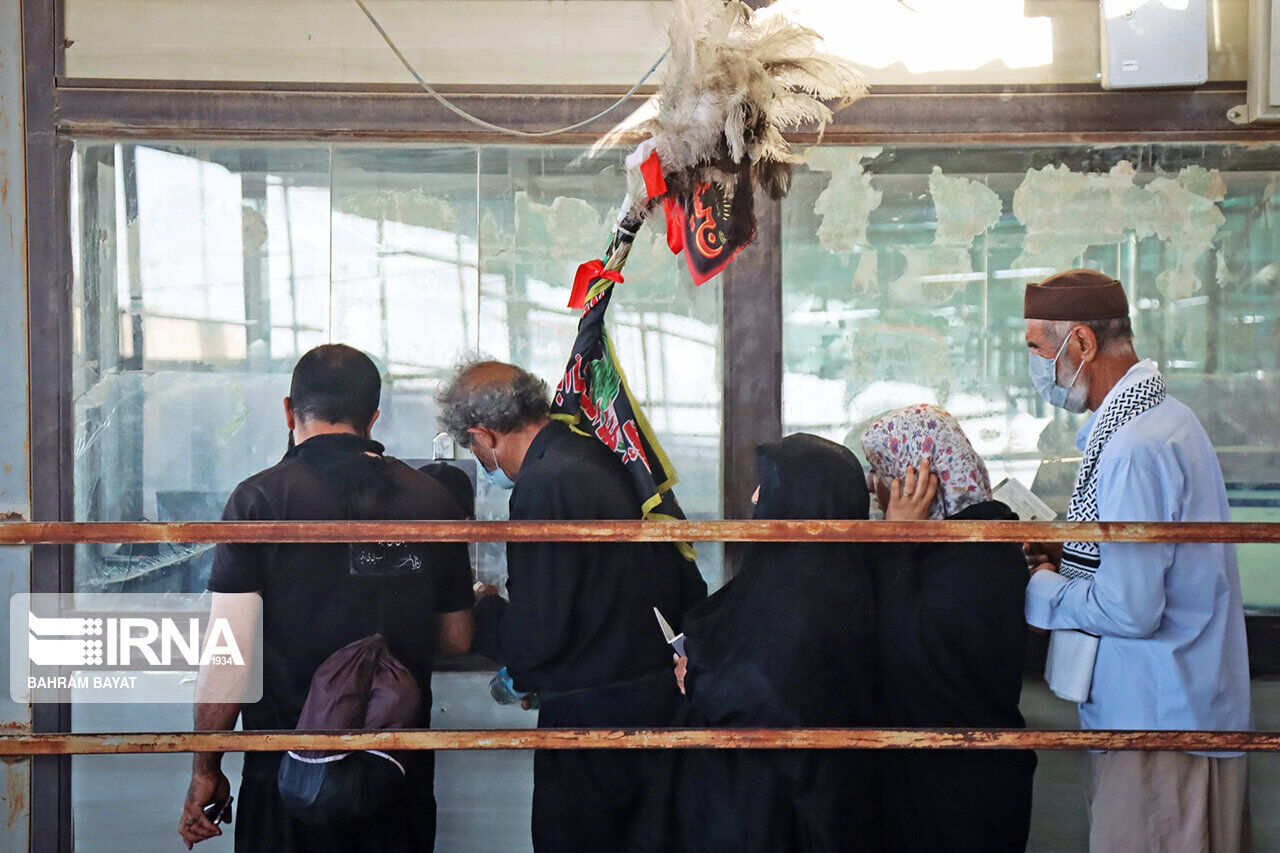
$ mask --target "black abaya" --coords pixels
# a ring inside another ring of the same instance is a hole
[[[873,719],[872,587],[861,546],[780,543],[749,545],[739,574],[716,594],[690,612],[685,620],[688,704],[681,724],[697,726],[860,726]],[[873,804],[869,758],[857,752],[802,750],[706,750],[684,754],[679,787],[684,849],[702,851],[837,851],[868,849],[872,833]],[[866,519],[869,501],[862,469],[848,449],[814,436],[796,435],[758,448],[761,490],[756,519]]]
[[[873,559],[876,598],[881,708],[885,725],[908,727],[1023,727],[1025,723],[1018,708],[1024,663],[1025,622],[1022,614],[1027,566],[1016,543],[896,543],[879,546]],[[1023,851],[1026,845],[1030,819],[1032,779],[1036,764],[1034,751],[907,751],[880,752],[879,799],[884,851]],[[951,518],[959,520],[1017,520],[1005,505],[990,501],[971,506]]]

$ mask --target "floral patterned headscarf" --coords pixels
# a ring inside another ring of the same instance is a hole
[[[908,465],[918,468],[924,455],[930,457],[932,470],[939,478],[938,495],[930,509],[929,519],[939,519],[951,516],[970,506],[992,499],[989,477],[985,464],[974,450],[956,419],[942,408],[927,404],[918,404],[890,412],[877,420],[862,434],[861,443],[871,470],[886,480],[904,479]]]

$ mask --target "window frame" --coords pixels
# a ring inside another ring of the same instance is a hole
[[[197,82],[66,79],[63,64],[63,3],[59,0],[22,0],[24,115],[28,247],[27,266],[31,491],[33,520],[72,520],[73,423],[71,344],[72,273],[69,183],[73,138],[329,140],[510,142],[466,124],[415,88],[399,86],[367,87],[201,85]],[[850,144],[929,144],[1143,142],[1280,142],[1280,128],[1231,124],[1226,112],[1247,99],[1243,82],[1213,84],[1184,90],[1104,91],[1095,86],[882,87],[836,118],[823,141]],[[754,469],[754,446],[782,434],[781,210],[775,202],[761,204],[759,239],[726,274],[723,304],[723,500],[726,516],[743,516]],[[591,87],[540,92],[516,85],[502,91],[456,92],[456,103],[497,123],[534,129],[562,126],[604,108],[622,94]],[[61,853],[72,849],[70,756],[35,756],[33,760],[31,813],[34,853]],[[30,583],[32,592],[68,591],[74,584],[71,547],[34,547]],[[1280,675],[1280,615],[1248,617],[1253,675]],[[69,705],[36,705],[31,718],[36,732],[70,731]],[[617,113],[557,142],[592,142],[645,96],[637,95]],[[801,144],[818,142],[814,133],[795,134]]]

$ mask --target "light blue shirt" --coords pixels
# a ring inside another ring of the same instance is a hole
[[[1241,591],[1234,543],[1148,544],[1114,542],[1101,544],[1101,563],[1094,579],[1068,579],[1054,572],[1035,572],[1028,586],[1025,610],[1029,624],[1048,629],[1073,628],[1101,636],[1089,699],[1078,707],[1083,729],[1243,730],[1251,728],[1249,673]],[[1117,429],[1099,459],[1096,475],[1099,521],[1221,522],[1230,520],[1224,482],[1217,456],[1201,424],[1189,408],[1171,396]],[[1154,364],[1145,360],[1135,365],[1109,393],[1098,410],[1105,408],[1122,389],[1157,374]],[[1076,445],[1084,450],[1097,413],[1080,430]]]

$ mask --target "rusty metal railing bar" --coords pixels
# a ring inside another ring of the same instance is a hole
[[[86,543],[217,543],[221,542],[266,543],[415,541],[458,542],[602,542],[651,541],[950,542],[1097,541],[1101,542],[1190,543],[1207,542],[1280,543],[1280,522],[1099,522],[929,521],[907,522],[875,521],[713,521],[270,521],[204,522],[0,522],[0,546],[81,544]]]
[[[717,728],[713,729],[534,729],[452,730],[440,729],[322,732],[271,731],[30,734],[0,736],[0,756],[119,754],[308,750],[460,750],[720,748],[764,749],[781,748],[934,749],[1145,750],[1280,752],[1280,731],[1255,732],[973,729]]]

